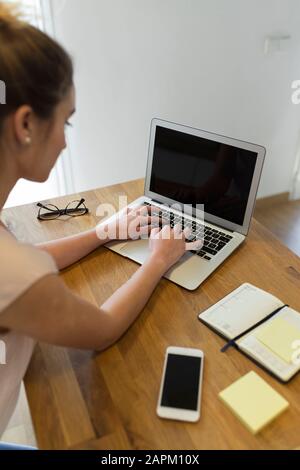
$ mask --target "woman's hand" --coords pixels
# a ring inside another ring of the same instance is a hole
[[[161,219],[157,216],[151,216],[147,206],[141,206],[134,208],[129,208],[129,206],[115,216],[112,220],[107,223],[101,223],[96,227],[97,234],[100,239],[117,240],[136,240],[143,237],[148,238],[152,229],[163,223]]]
[[[191,250],[199,251],[204,243],[199,240],[190,243],[186,243],[186,239],[190,234],[190,229],[182,230],[180,225],[176,225],[172,231],[170,225],[165,225],[162,229],[158,228],[154,228],[151,232],[150,241],[150,250],[151,248],[153,258],[162,262],[166,271],[178,261],[183,256],[186,251]]]

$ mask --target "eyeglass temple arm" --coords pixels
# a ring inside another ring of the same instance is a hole
[[[48,211],[57,212],[55,211],[59,210],[58,208],[56,209],[55,210],[45,206],[42,204],[41,203],[37,203],[37,206],[41,208],[46,209]]]
[[[43,208],[49,211],[49,210],[52,211],[57,212],[55,211],[59,210],[58,208],[55,210],[45,206],[43,204],[39,203],[37,203],[37,205],[38,207]],[[78,203],[78,204],[75,209],[77,209],[81,204],[85,202],[85,200],[83,197]]]
[[[75,209],[76,210],[85,200],[83,197],[78,203],[78,204]]]

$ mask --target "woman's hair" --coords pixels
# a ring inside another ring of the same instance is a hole
[[[63,48],[54,40],[38,29],[22,20],[16,9],[3,2],[0,2],[0,81],[4,82],[6,99],[4,104],[0,104],[0,131],[6,117],[21,106],[25,104],[31,106],[37,116],[43,119],[50,119],[56,107],[67,94],[73,83],[73,67],[71,58]]]

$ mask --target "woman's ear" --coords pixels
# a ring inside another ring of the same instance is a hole
[[[34,127],[34,115],[33,111],[31,107],[27,105],[22,105],[24,106],[19,107],[15,113],[13,119],[14,133],[17,140],[19,144],[23,146],[27,146],[31,144]]]

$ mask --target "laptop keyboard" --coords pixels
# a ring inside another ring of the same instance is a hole
[[[180,216],[170,211],[162,210],[145,201],[143,204],[151,208],[151,215],[156,216],[170,220],[170,225],[172,229],[176,224],[181,224],[182,228],[191,228],[191,233],[187,241],[195,241],[199,239],[203,241],[203,245],[200,251],[191,251],[206,260],[209,261],[216,255],[230,242],[233,237],[220,230],[215,229],[200,223]]]

